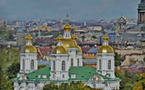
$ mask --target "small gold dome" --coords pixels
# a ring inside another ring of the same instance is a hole
[[[109,37],[106,35],[105,34],[102,38],[103,41],[109,41]]]
[[[76,41],[77,39],[77,37],[74,33],[71,38],[72,38],[72,40]]]
[[[64,38],[62,41],[64,47],[67,48],[75,48],[76,45],[75,44],[73,40],[68,38]]]
[[[32,41],[33,38],[32,38],[30,34],[29,33],[27,37],[26,35],[26,39],[25,37],[26,41]]]
[[[116,34],[117,37],[119,37],[119,34]]]
[[[32,45],[26,45],[21,49],[21,53],[37,53],[37,49]]]
[[[63,39],[64,38],[60,35],[55,39],[58,41],[62,41]]]
[[[66,25],[63,26],[64,31],[70,31],[71,29],[71,27],[67,22]]]
[[[78,45],[76,45],[76,47],[78,50],[78,52],[82,52],[82,50],[80,46]]]
[[[68,54],[68,53],[67,49],[62,46],[55,46],[52,51],[51,53],[54,54]]]
[[[98,53],[114,53],[114,52],[113,48],[109,45],[103,45],[100,47],[99,48],[97,52]]]

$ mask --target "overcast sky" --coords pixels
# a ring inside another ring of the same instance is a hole
[[[66,13],[68,13],[71,19],[81,20],[94,19],[110,19],[120,17],[121,13],[122,14],[126,17],[133,18],[137,18],[137,7],[140,2],[140,0],[0,0],[0,16],[2,16],[4,18],[20,19],[37,18],[42,18],[46,19],[59,18],[65,17]]]

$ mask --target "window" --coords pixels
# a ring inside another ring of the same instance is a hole
[[[65,61],[62,61],[62,70],[65,70]]]
[[[77,63],[79,67],[79,59],[77,59]]]
[[[55,78],[55,74],[53,74],[53,78]]]
[[[111,60],[109,60],[108,63],[108,69],[111,69]]]
[[[55,70],[55,61],[53,61],[53,70]]]
[[[71,78],[74,79],[76,78],[76,74],[71,74]]]
[[[32,60],[31,63],[31,69],[34,70],[34,60]]]
[[[73,59],[71,59],[71,66],[73,66]]]
[[[65,75],[63,73],[62,78],[65,78]]]
[[[99,68],[101,71],[102,67],[101,68],[102,64],[101,66],[102,63],[100,59],[99,62]]]
[[[22,64],[23,62],[23,70],[25,70],[25,60],[23,60]]]

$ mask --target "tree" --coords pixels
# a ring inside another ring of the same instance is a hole
[[[141,74],[140,73],[140,77],[138,83],[134,86],[133,90],[144,90],[145,88],[145,73]]]
[[[114,55],[115,61],[115,66],[121,66],[121,57],[116,51],[115,53],[115,57]]]
[[[144,63],[145,61],[145,56],[143,59]]]
[[[49,84],[45,84],[43,88],[43,90],[58,90],[58,86],[56,85],[52,82]]]
[[[33,45],[36,46],[34,45],[39,45],[39,43],[38,42],[34,42]]]
[[[16,62],[13,63],[9,66],[7,70],[7,74],[9,79],[12,79],[16,77],[18,72],[19,72],[20,68],[20,63],[18,62],[14,63]]]

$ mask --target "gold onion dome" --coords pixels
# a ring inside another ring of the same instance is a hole
[[[80,46],[78,45],[76,45],[76,47],[78,50],[78,52],[82,52],[82,50]]]
[[[37,49],[32,45],[26,45],[22,48],[21,53],[37,53]]]
[[[75,41],[77,40],[77,37],[74,33],[71,38]]]
[[[68,54],[68,53],[67,49],[62,46],[55,46],[52,51],[51,53],[54,54]]]
[[[71,26],[67,23],[63,26],[64,31],[70,31],[71,30]]]
[[[103,41],[109,41],[109,37],[106,35],[105,34],[102,38]]]
[[[75,48],[76,45],[75,45],[74,41],[70,38],[64,38],[62,41],[64,47],[67,48]]]
[[[109,45],[103,45],[98,49],[97,53],[114,53],[114,52],[113,48]]]
[[[30,36],[30,33],[27,37],[26,35],[26,39],[25,37],[26,41],[32,41],[33,38]]]
[[[55,39],[58,41],[62,41],[63,39],[64,38],[60,35]]]
[[[37,50],[33,45],[29,44],[31,45],[26,45],[21,49],[21,53],[37,53]],[[26,41],[32,41],[32,38],[30,34],[29,33],[27,37],[26,35]]]
[[[75,43],[77,50],[78,48],[78,52],[82,52],[82,50],[80,46],[76,44]],[[77,40],[77,37],[74,33],[72,36],[72,40],[75,41]]]

